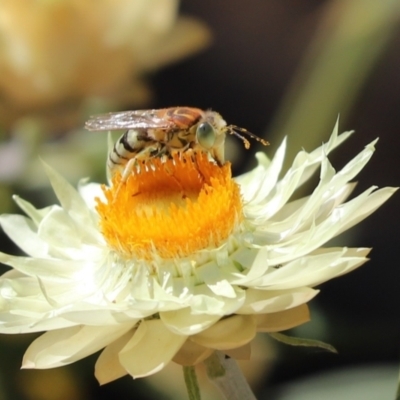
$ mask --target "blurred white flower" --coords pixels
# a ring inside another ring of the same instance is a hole
[[[204,25],[190,18],[177,17],[179,0],[108,0],[100,1],[60,0],[56,1],[30,0],[3,0],[0,5],[0,90],[2,95],[0,103],[0,117],[3,125],[9,124],[22,115],[42,113],[49,120],[54,118],[56,126],[61,130],[70,119],[77,119],[77,107],[88,104],[93,99],[107,101],[111,104],[136,106],[148,100],[149,91],[143,80],[144,74],[195,52],[209,43],[210,33]]]
[[[393,194],[396,189],[371,187],[353,199],[346,201],[355,185],[350,183],[373,155],[375,142],[370,144],[341,170],[336,173],[326,156],[349,136],[350,132],[338,136],[336,127],[328,143],[310,153],[300,151],[285,176],[279,178],[285,153],[285,141],[271,161],[262,153],[257,153],[258,167],[232,180],[229,162],[220,168],[201,154],[165,161],[154,160],[151,166],[137,170],[120,186],[117,176],[110,188],[83,181],[77,191],[49,166],[46,171],[60,203],[40,210],[18,197],[14,199],[28,216],[2,215],[0,221],[5,232],[29,257],[21,257],[0,253],[0,261],[12,267],[0,280],[0,333],[46,332],[30,345],[24,357],[23,368],[50,368],[66,365],[104,348],[96,364],[96,377],[102,384],[128,374],[138,378],[160,371],[171,360],[183,365],[195,365],[217,349],[237,358],[249,357],[250,343],[258,332],[276,332],[299,325],[309,319],[307,302],[317,294],[316,285],[354,269],[366,262],[369,248],[322,247],[327,241],[361,221],[373,212]],[[293,194],[320,167],[320,181],[310,196],[291,201]]]

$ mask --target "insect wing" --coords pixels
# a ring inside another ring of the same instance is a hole
[[[171,122],[166,119],[162,118],[162,110],[137,110],[133,111],[117,112],[92,116],[85,124],[85,128],[91,131],[111,130],[140,129],[170,129],[172,126]]]

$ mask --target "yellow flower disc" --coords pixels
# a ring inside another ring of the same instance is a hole
[[[153,159],[136,166],[126,181],[122,183],[120,173],[114,174],[111,188],[103,187],[106,203],[97,199],[97,210],[100,216],[100,226],[105,239],[112,248],[128,258],[151,259],[156,255],[165,258],[183,257],[209,247],[218,247],[233,231],[242,217],[242,206],[239,187],[232,179],[230,164],[219,166],[208,160],[207,154],[198,153],[189,155],[176,155],[170,160]]]

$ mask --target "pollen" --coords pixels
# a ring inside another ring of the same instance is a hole
[[[100,216],[100,228],[109,246],[125,257],[150,260],[155,256],[170,259],[187,256],[201,250],[218,247],[235,231],[242,218],[242,205],[239,186],[232,180],[230,162],[220,166],[209,160],[207,154],[200,153],[178,154],[167,160],[153,159],[137,165],[127,179],[123,182],[118,171],[114,176],[110,187],[102,186],[106,201],[97,199],[97,210]]]

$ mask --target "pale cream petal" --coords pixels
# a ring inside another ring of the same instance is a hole
[[[13,195],[13,200],[15,201],[22,211],[24,211],[26,215],[32,219],[36,226],[38,226],[42,220],[53,207],[59,207],[57,206],[52,206],[46,207],[42,209],[36,209],[32,204],[16,195]]]
[[[50,166],[43,162],[43,165],[54,191],[61,204],[62,208],[73,216],[77,216],[77,219],[82,218],[87,222],[92,223],[91,217],[88,209],[84,201],[75,188],[64,178]]]
[[[336,233],[336,236],[348,229],[355,225],[361,221],[366,218],[374,212],[394,194],[399,188],[385,187],[374,192],[369,196],[367,201],[359,207],[356,214],[345,223],[341,227]]]
[[[69,309],[62,313],[63,318],[76,324],[97,325],[101,324],[106,325],[114,325],[128,322],[133,323],[140,320],[139,318],[134,318],[125,314],[125,312],[119,310],[117,305],[114,308],[105,304],[90,304],[82,302],[67,308]]]
[[[237,292],[233,286],[228,282],[227,278],[224,274],[224,272],[215,261],[211,261],[198,267],[195,272],[199,280],[204,282],[207,286],[215,295],[229,298],[233,298],[237,297]]]
[[[177,334],[186,335],[193,335],[206,329],[212,325],[220,319],[221,315],[198,314],[194,314],[190,308],[184,308],[182,309],[173,311],[165,312],[160,313],[160,318],[169,329],[173,332]]]
[[[14,314],[12,314],[8,311],[0,313],[0,332],[3,334],[16,334],[27,333],[42,332],[48,330],[54,330],[76,326],[76,324],[61,317],[46,318],[46,315],[41,315],[37,316],[33,313],[29,316]]]
[[[316,251],[306,256],[297,258],[290,262],[282,265],[278,268],[272,268],[262,277],[246,283],[250,286],[256,286],[268,288],[275,290],[280,290],[296,288],[306,286],[312,286],[347,272],[361,265],[366,262],[369,249],[328,248],[323,251]],[[260,250],[260,260],[256,262],[262,262],[263,257],[269,257]],[[244,283],[245,279],[240,280]]]
[[[257,166],[253,169],[249,171],[234,178],[235,181],[240,185],[244,192],[246,192],[252,188],[257,191],[258,185],[254,183],[258,180],[257,178],[261,177],[265,170],[269,168],[271,161],[267,154],[263,152],[257,152],[255,155],[257,162]],[[278,149],[279,152],[280,147],[286,145],[286,140],[285,138]],[[249,199],[253,198],[253,194],[249,194]]]
[[[146,320],[142,321],[137,330],[133,336],[119,354],[119,359],[121,364],[128,372],[132,377],[137,378],[147,376],[155,373],[162,369],[175,355],[186,340],[187,336],[174,334],[167,328],[161,320]]]
[[[244,212],[247,217],[255,219],[259,217],[266,219],[270,218],[280,210],[298,187],[302,185],[315,171],[323,160],[326,159],[327,154],[346,139],[352,132],[346,132],[337,137],[337,126],[334,130],[328,143],[323,145],[311,153],[303,151],[298,153],[291,167],[280,181],[275,186],[273,191],[272,189],[266,197],[261,195],[256,198],[252,198],[252,202],[245,202]],[[260,179],[254,179],[253,185],[265,185],[266,176]],[[259,193],[266,194],[268,191],[260,191]]]
[[[351,136],[355,131],[348,131],[338,134],[338,120],[328,141],[328,142],[324,144],[318,148],[309,153],[307,157],[309,166],[305,170],[299,183],[299,187],[303,184],[308,181],[315,172],[319,166],[319,164],[327,155]],[[302,156],[294,158],[293,166],[296,167],[304,163]]]
[[[74,222],[73,220],[65,210],[60,207],[55,207],[45,216],[40,225],[38,230],[38,234],[41,239],[52,246],[63,247],[79,248],[82,240],[82,232]]]
[[[54,282],[63,282],[67,283],[77,274],[81,275],[84,270],[91,269],[95,270],[97,265],[88,260],[80,261],[57,259],[48,259],[14,256],[3,253],[0,252],[0,262],[10,266],[27,275],[42,278],[45,280],[50,280]]]
[[[239,314],[257,314],[274,313],[296,307],[307,302],[317,295],[319,291],[306,287],[300,287],[287,290],[266,290],[248,289],[246,292],[246,303],[236,312]]]
[[[84,233],[86,240],[89,240],[94,243],[98,242],[100,237],[100,233],[97,226],[97,219],[94,214],[87,206],[84,200],[75,188],[57,172],[47,164],[43,163],[44,168],[56,195],[60,202],[62,207],[80,228]]]
[[[199,285],[193,288],[192,295],[188,302],[188,303],[194,314],[206,314],[222,316],[223,315],[229,315],[235,312],[245,301],[245,292],[242,288],[234,287],[235,297],[217,296],[208,286],[203,284],[204,285]]]
[[[32,257],[44,257],[48,256],[49,244],[44,240],[38,237],[36,224],[32,220],[20,215],[0,215],[0,224],[7,236],[14,242],[27,254]]]
[[[86,179],[80,181],[78,185],[78,191],[80,195],[83,199],[89,209],[94,210],[97,203],[95,199],[98,198],[102,201],[106,201],[103,190],[101,189],[101,185],[96,183],[89,183]]]
[[[256,315],[257,323],[257,332],[277,332],[293,328],[309,321],[310,319],[310,315],[308,307],[306,304],[302,304],[302,305],[286,310],[274,313],[262,314]]]
[[[194,342],[189,338],[188,338],[173,358],[172,361],[183,366],[190,366],[195,365],[201,362],[207,358],[212,354],[213,350],[200,345]]]
[[[286,150],[287,140],[285,138],[280,146],[271,162],[265,158],[264,153],[257,153],[256,155],[259,165],[255,169],[248,173],[235,178],[236,182],[240,184],[242,194],[244,197],[244,203],[248,204],[256,203],[266,198],[270,193],[272,189],[276,186],[283,163]]]
[[[127,371],[121,364],[119,360],[119,353],[131,338],[134,332],[132,329],[107,346],[101,353],[96,362],[95,367],[95,376],[101,385],[108,383],[126,375],[127,375]]]
[[[250,360],[251,354],[251,343],[249,342],[243,346],[231,349],[224,350],[224,353],[230,357],[235,359],[238,360]]]
[[[103,348],[107,345],[120,337],[133,327],[133,323],[110,326],[76,326],[68,328],[46,332],[34,341],[28,348],[24,356],[23,361],[22,368],[31,368],[40,369],[51,368],[66,365],[81,359]]]
[[[206,330],[191,337],[194,342],[203,346],[218,350],[225,350],[243,346],[254,338],[256,334],[256,321],[254,315],[234,315],[221,320]]]

